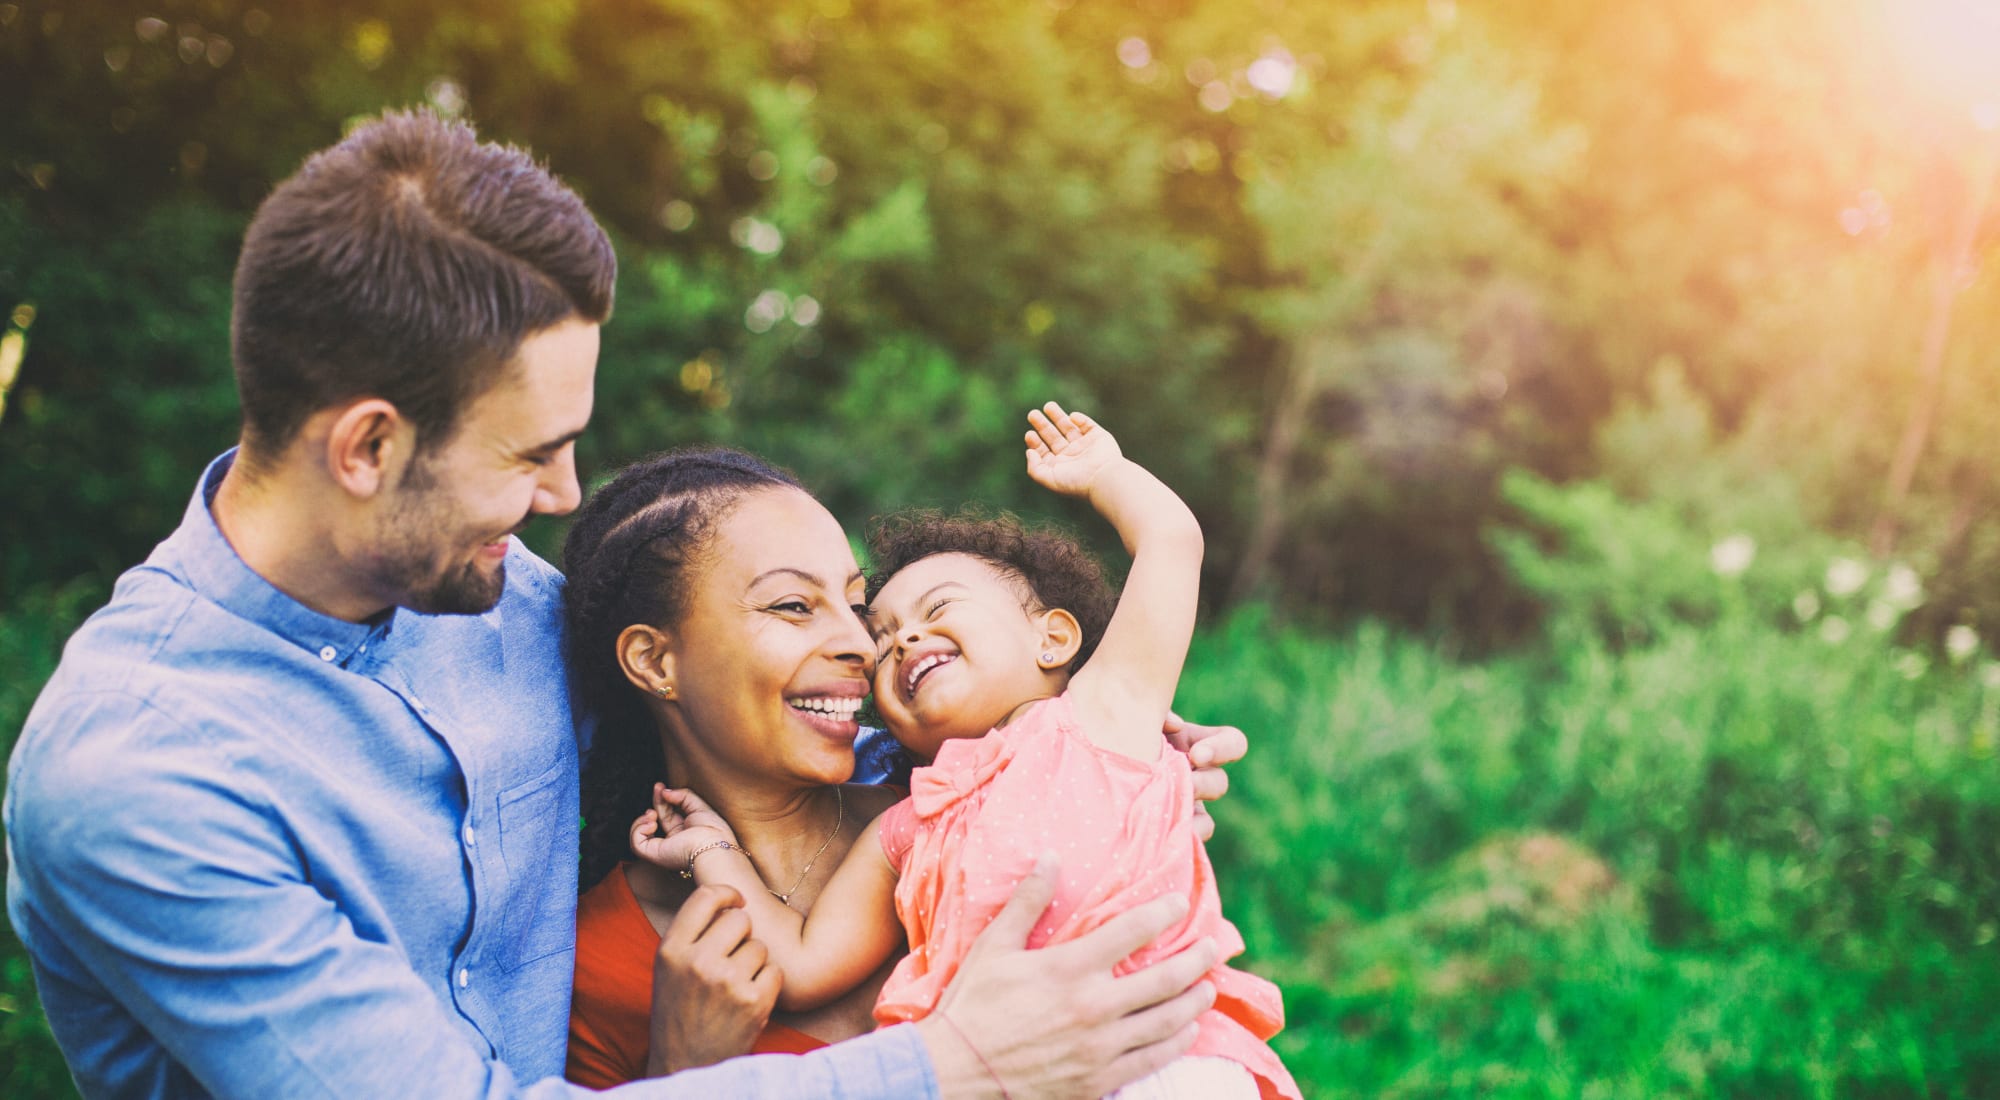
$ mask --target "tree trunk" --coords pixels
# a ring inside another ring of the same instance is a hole
[[[1939,252],[1930,311],[1919,359],[1919,391],[1914,397],[1887,478],[1883,502],[1871,531],[1870,548],[1877,558],[1886,558],[1894,553],[1902,517],[1918,461],[1928,441],[1944,391],[1944,372],[1954,310],[1961,292],[1959,283],[1971,257],[2000,161],[1999,150],[1991,142],[1974,167],[1974,185],[1951,236]]]
[[[1248,538],[1230,587],[1230,603],[1241,603],[1263,582],[1286,524],[1286,501],[1290,491],[1290,473],[1314,405],[1329,381],[1335,344],[1330,336],[1315,332],[1294,340],[1290,350],[1284,390],[1272,416],[1256,478],[1254,510]]]

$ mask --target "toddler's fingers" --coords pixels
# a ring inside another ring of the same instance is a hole
[[[1064,438],[1073,437],[1081,431],[1070,415],[1066,413],[1058,403],[1051,401],[1044,407],[1050,420]]]
[[[1059,450],[1065,442],[1062,433],[1042,410],[1031,410],[1027,417],[1036,431],[1043,447],[1051,452]],[[1056,407],[1052,401],[1050,408]]]

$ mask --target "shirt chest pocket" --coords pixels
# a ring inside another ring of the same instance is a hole
[[[502,937],[501,956],[517,968],[570,948],[573,943],[573,906],[560,904],[576,891],[577,818],[570,795],[575,786],[574,770],[560,763],[536,777],[499,793],[497,813],[499,852],[506,871],[506,883],[493,924]]]

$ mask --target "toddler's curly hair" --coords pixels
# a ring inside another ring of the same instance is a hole
[[[1099,562],[1069,533],[1053,526],[1030,525],[1011,513],[989,514],[972,507],[951,515],[931,509],[912,509],[876,518],[870,523],[865,542],[871,565],[866,592],[871,603],[890,578],[915,561],[945,553],[962,553],[987,561],[1023,589],[1021,594],[1034,612],[1061,608],[1077,618],[1084,642],[1066,670],[1073,673],[1082,667],[1102,639],[1118,597]]]

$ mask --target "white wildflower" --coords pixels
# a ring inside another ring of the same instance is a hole
[[[1922,605],[1924,595],[1921,580],[1913,569],[1903,563],[1896,563],[1890,567],[1884,579],[1883,594],[1885,599],[1900,609],[1907,610]]]
[[[1978,651],[1980,640],[1975,629],[1965,624],[1958,624],[1953,626],[1946,632],[1944,641],[1946,651],[1954,663],[1962,663]]]
[[[1866,583],[1869,573],[1868,567],[1862,562],[1848,558],[1836,558],[1828,566],[1825,578],[1825,586],[1828,593],[1836,597],[1846,597],[1858,592]]]
[[[1738,533],[1727,537],[1713,545],[1710,555],[1712,569],[1719,575],[1726,578],[1738,576],[1745,572],[1754,560],[1756,552],[1756,543],[1750,535]]]

